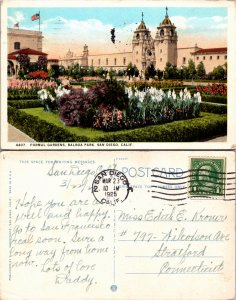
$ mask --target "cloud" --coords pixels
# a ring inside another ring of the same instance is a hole
[[[196,19],[196,17],[193,17],[187,18],[183,16],[175,16],[171,17],[172,24],[173,22],[177,28],[180,29],[185,30],[189,28],[193,28],[192,23],[192,21]]]
[[[25,18],[22,12],[18,11],[17,10],[15,14],[16,18],[16,21],[20,22],[24,20]]]
[[[22,12],[18,11],[17,10],[13,16],[8,16],[7,19],[13,24],[18,23],[16,22],[21,22],[25,20],[24,14]]]
[[[112,24],[106,24],[101,21],[97,19],[89,19],[84,21],[75,19],[71,20],[58,16],[57,17],[46,20],[42,23],[41,28],[44,32],[45,42],[55,48],[62,43],[66,45],[73,44],[73,52],[80,53],[83,45],[88,43],[90,53],[97,52],[99,48],[99,51],[104,53],[112,51],[114,52],[123,51],[131,46],[134,31],[138,25],[134,23],[116,27]],[[116,43],[114,45],[111,41],[111,35],[110,31],[114,26],[115,28]]]
[[[221,22],[225,19],[223,17],[219,16],[214,16],[210,18],[213,20],[213,21],[219,23],[217,22]]]
[[[227,29],[227,24],[226,23],[222,23],[220,24],[216,24],[211,26],[211,29]]]

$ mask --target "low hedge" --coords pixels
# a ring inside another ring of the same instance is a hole
[[[215,95],[205,95],[201,93],[202,99],[202,101],[206,102],[217,103],[223,104],[227,104],[227,96]]]
[[[37,117],[33,116],[9,106],[8,109],[8,117],[9,123],[21,130],[38,142],[97,142],[101,141],[112,142],[187,142],[198,141],[211,138],[216,136],[225,135],[227,132],[227,115],[220,115],[203,113],[201,117],[193,119],[181,121],[176,121],[171,123],[151,126],[129,130],[124,130],[122,131],[105,133],[102,135],[93,139],[87,136],[73,134],[67,131],[66,127],[62,128],[51,123],[49,123]]]
[[[227,106],[226,104],[222,104],[206,102],[201,102],[200,109],[201,111],[210,113],[219,114],[227,114]]]
[[[18,94],[12,94],[8,92],[8,100],[20,100],[18,101],[23,100],[34,99],[38,99],[38,97],[37,92],[28,94],[23,95],[25,94],[20,95]]]
[[[43,106],[41,101],[39,100],[9,100],[8,103],[9,106],[19,109],[32,108],[41,107]]]
[[[85,136],[78,136],[70,133],[65,129],[59,127],[55,125],[28,114],[8,105],[8,122],[12,125],[16,127],[31,137],[35,140],[41,142],[71,142],[77,141],[78,142],[85,142],[89,139]]]
[[[152,126],[126,131],[121,132],[118,134],[113,133],[101,138],[100,141],[113,142],[191,142],[205,140],[218,136],[225,135],[227,132],[227,119],[226,115],[210,115],[207,117],[205,117],[182,121],[178,121],[167,124]]]

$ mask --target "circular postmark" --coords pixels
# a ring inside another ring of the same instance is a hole
[[[92,188],[92,192],[95,198],[99,203],[103,204],[116,205],[117,203],[121,203],[126,200],[129,194],[129,191],[133,191],[133,190],[129,185],[128,179],[127,178],[124,174],[124,173],[115,169],[106,169],[108,170],[104,170],[97,174],[93,181]]]

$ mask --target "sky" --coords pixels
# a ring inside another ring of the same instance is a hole
[[[165,7],[114,7],[110,8],[102,7],[92,7],[88,8],[82,7],[69,8],[45,7],[41,7],[27,8],[21,7],[19,8],[8,8],[8,27],[12,28],[15,23],[19,22],[20,29],[39,30],[39,20],[31,21],[31,16],[40,12],[40,29],[44,35],[43,44],[43,51],[49,54],[49,58],[63,58],[69,49],[77,55],[81,55],[84,43],[88,45],[90,54],[129,51],[132,49],[132,39],[134,30],[138,27],[142,18],[140,14],[144,13],[144,22],[151,32],[154,39],[157,26],[161,23],[165,16],[166,12]],[[202,48],[223,47],[227,47],[227,8],[223,7],[169,7],[168,14],[171,21],[177,27],[178,41],[178,47],[187,47],[197,45]],[[110,30],[115,27],[116,42],[114,45],[110,39]]]

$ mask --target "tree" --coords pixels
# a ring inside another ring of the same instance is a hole
[[[193,78],[195,77],[196,73],[196,69],[194,61],[191,59],[189,59],[188,62],[188,71],[190,78],[194,79]]]
[[[26,73],[28,71],[30,63],[30,59],[28,55],[26,54],[19,54],[16,59],[19,63],[20,64],[20,68]]]
[[[200,62],[197,66],[196,71],[197,76],[202,79],[204,79],[206,76],[206,72],[205,67],[203,63],[204,62]]]
[[[88,75],[91,76],[95,76],[96,74],[95,70],[93,66],[90,66],[88,70]]]
[[[148,66],[145,71],[145,77],[148,81],[149,78],[153,78],[155,77],[157,73],[153,64],[152,64],[148,65]]]
[[[47,69],[47,65],[48,61],[46,56],[42,55],[41,54],[38,58],[37,65],[38,63],[38,70],[42,70],[46,71]]]
[[[129,76],[129,78],[135,76],[136,78],[139,74],[139,71],[136,65],[134,65],[131,63],[129,63],[127,67],[126,72],[127,76]]]
[[[116,75],[116,70],[113,70],[115,69],[110,68],[109,73],[108,73],[111,81],[112,79],[113,81],[113,79]]]
[[[213,78],[219,80],[224,79],[226,74],[225,70],[222,66],[218,66],[214,68],[212,74]]]
[[[166,65],[164,72],[164,78],[167,79],[177,79],[178,77],[178,71],[176,66],[171,64],[172,63],[167,62]]]

